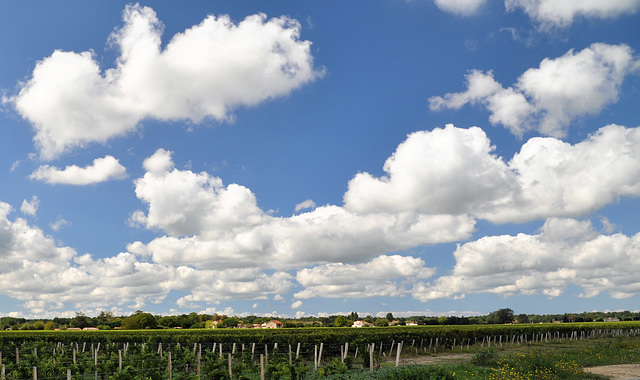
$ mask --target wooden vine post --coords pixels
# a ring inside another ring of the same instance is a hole
[[[265,379],[264,360],[264,355],[262,354],[260,354],[260,379],[263,380]]]
[[[371,345],[369,351],[370,369],[370,373],[373,373],[374,366],[373,361],[373,353],[375,349],[375,343],[371,343]]]

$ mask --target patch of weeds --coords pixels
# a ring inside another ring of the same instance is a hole
[[[471,363],[477,366],[484,367],[492,367],[497,365],[498,358],[498,354],[492,349],[482,350],[477,352],[471,359]]]

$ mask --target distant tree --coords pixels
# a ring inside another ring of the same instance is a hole
[[[386,314],[386,317],[387,321],[392,322],[394,319],[394,317],[392,313],[390,312]]]
[[[439,319],[437,318],[432,317],[432,318],[425,319],[421,322],[425,325],[438,325],[439,323]]]
[[[241,321],[237,318],[235,317],[228,317],[223,320],[217,327],[230,328],[236,328]]]
[[[77,313],[76,317],[72,319],[69,323],[69,326],[75,328],[81,328],[89,327],[93,326],[93,322],[90,318],[86,316],[81,313]]]
[[[377,327],[384,327],[389,326],[388,320],[387,319],[379,318],[374,322],[374,326]]]
[[[514,313],[512,309],[508,308],[503,308],[498,310],[491,313],[490,314],[491,322],[497,324],[513,323],[514,319]]]
[[[519,314],[516,318],[516,322],[519,323],[529,323],[529,318],[527,314]]]
[[[148,328],[153,329],[157,328],[157,320],[152,314],[148,313],[141,312],[137,312],[132,315],[123,319],[122,322],[122,329],[146,329]]]
[[[356,312],[351,312],[348,318],[351,321],[355,321],[359,319],[358,313]]]
[[[111,323],[114,319],[114,316],[112,312],[105,311],[101,311],[99,315],[96,318],[96,324],[99,325],[107,325]]]
[[[340,315],[338,316],[337,316],[334,322],[334,326],[338,327],[342,327],[351,326],[352,323],[351,322],[346,316]]]
[[[45,328],[45,323],[42,321],[36,321],[32,323],[33,329],[34,330],[44,330]]]

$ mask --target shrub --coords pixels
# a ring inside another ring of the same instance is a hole
[[[471,360],[472,364],[483,367],[494,366],[498,363],[497,362],[498,356],[494,350],[491,349],[487,350],[483,350],[479,351],[475,354]]]

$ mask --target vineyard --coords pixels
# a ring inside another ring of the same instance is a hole
[[[541,345],[561,341],[595,340],[610,337],[640,337],[640,322],[617,322],[612,323],[536,324],[456,326],[424,326],[372,328],[239,329],[199,330],[74,331],[0,332],[0,363],[2,367],[2,379],[85,379],[89,378],[112,379],[185,379],[189,378],[212,379],[296,379],[321,377],[355,368],[373,371],[390,363],[402,364],[404,356],[429,355],[445,352],[474,352],[484,348],[523,345]]]

